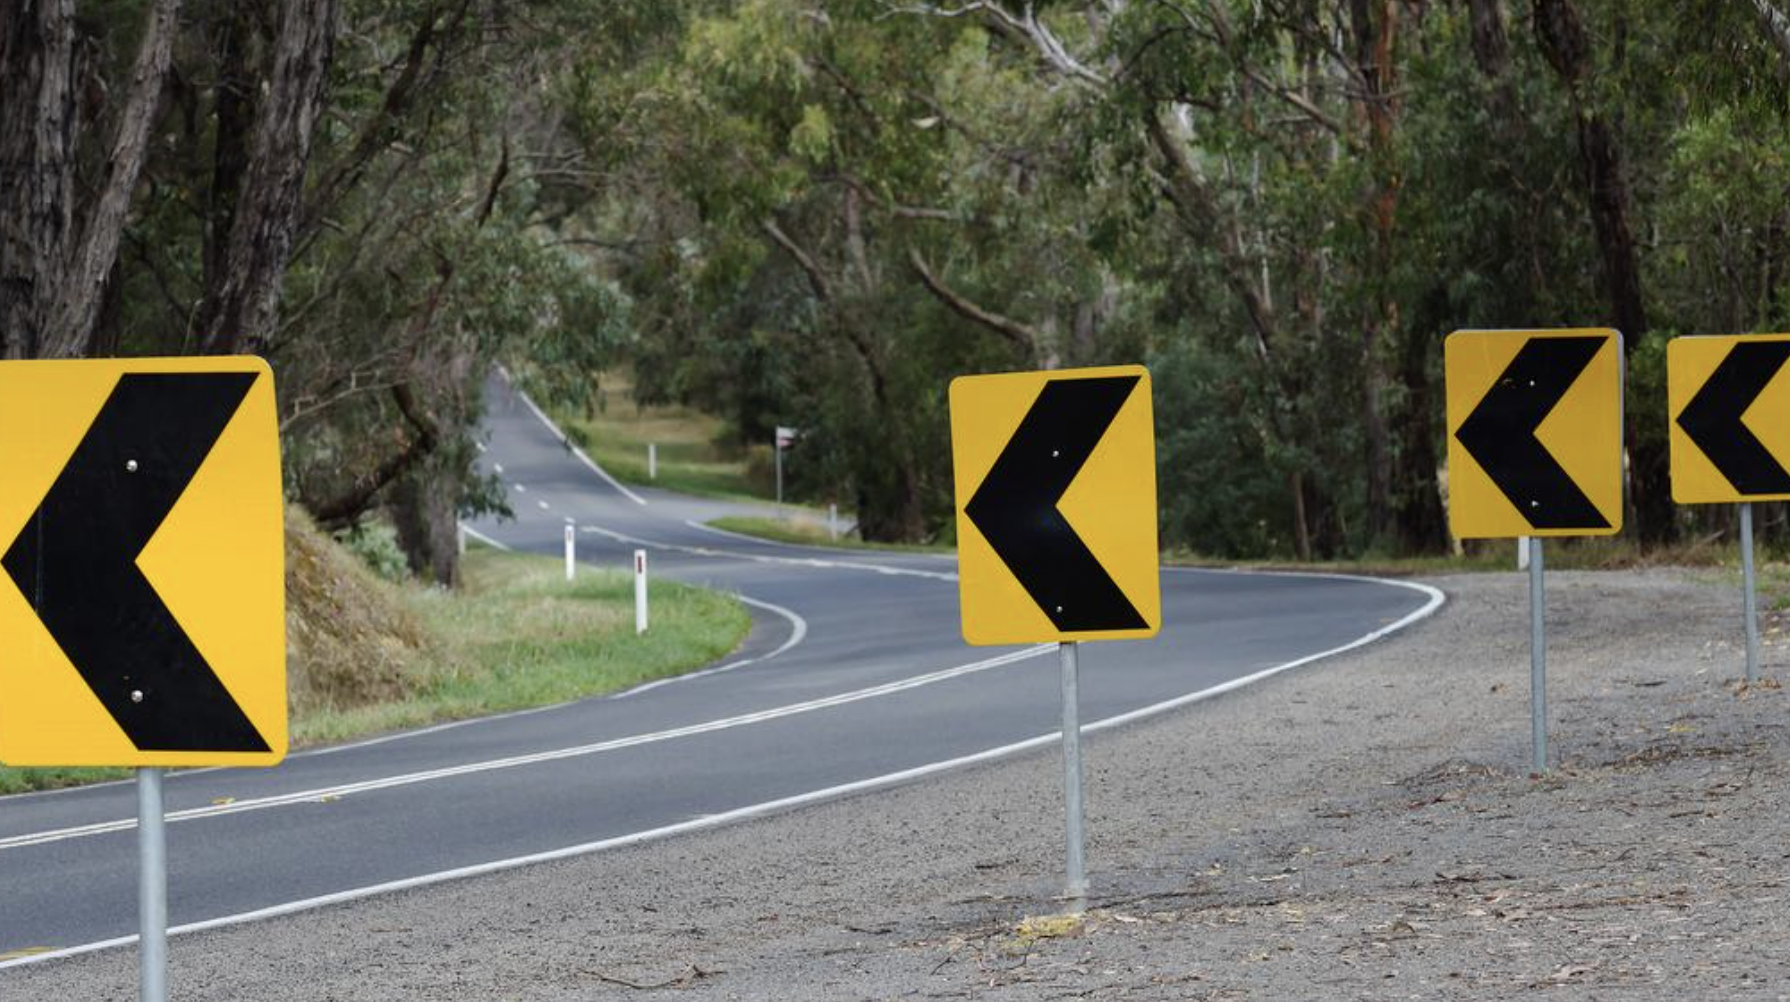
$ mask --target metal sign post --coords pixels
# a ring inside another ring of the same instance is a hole
[[[1085,901],[1088,887],[1085,871],[1084,838],[1083,778],[1080,750],[1078,675],[1078,644],[1074,642],[1059,643],[1062,692],[1062,732],[1066,813],[1066,897],[1078,910]]]
[[[1740,517],[1746,640],[1746,680],[1749,686],[1759,681],[1759,638],[1754,557],[1753,518],[1751,502],[1740,502]]]
[[[1750,686],[1761,679],[1752,502],[1790,500],[1790,451],[1775,431],[1790,422],[1790,394],[1785,394],[1785,372],[1790,366],[1790,333],[1674,338],[1667,347],[1671,495],[1678,504],[1735,504],[1739,505],[1746,644],[1745,680]]]
[[[1545,608],[1544,565],[1542,538],[1529,536],[1529,557],[1528,564],[1530,588],[1532,695],[1532,771],[1539,776],[1547,771]]]
[[[138,769],[139,833],[139,909],[140,999],[144,1002],[166,1002],[167,940],[167,915],[166,902],[167,868],[162,769],[150,767]]]

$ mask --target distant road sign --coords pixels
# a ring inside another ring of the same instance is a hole
[[[1459,331],[1445,342],[1450,522],[1457,538],[1606,535],[1621,531],[1623,491],[1622,462],[1623,359],[1621,334],[1609,329],[1529,331]]]
[[[212,358],[0,362],[0,569],[0,759],[12,765],[271,765],[283,758],[287,747],[283,503],[272,372],[259,358]]]
[[[775,436],[777,448],[782,449],[790,448],[800,435],[800,430],[794,427],[778,426],[775,432]]]
[[[1150,377],[1142,366],[1115,367],[964,377],[952,381],[949,394],[956,490],[960,588],[964,636],[973,645],[1152,637],[1161,626],[1154,446]]]
[[[1672,494],[1680,504],[1729,503],[1790,499],[1790,374],[1785,372],[1790,356],[1790,333],[1672,339],[1667,349]]]

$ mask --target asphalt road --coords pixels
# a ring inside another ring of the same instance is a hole
[[[706,672],[616,696],[293,754],[274,770],[196,770],[167,777],[170,921],[177,927],[211,927],[658,837],[916,779],[931,773],[1054,743],[1059,710],[1058,664],[1052,648],[968,648],[959,637],[954,560],[935,556],[834,551],[770,544],[716,533],[698,523],[733,506],[615,485],[567,445],[526,402],[496,381],[482,462],[506,484],[516,519],[477,523],[477,533],[514,549],[558,553],[570,519],[583,562],[627,566],[636,547],[649,551],[652,573],[738,593],[753,611],[755,626],[743,649]],[[1083,645],[1081,718],[1089,729],[1117,725],[1370,640],[1431,611],[1441,594],[1421,586],[1354,578],[1167,569],[1163,582],[1164,630],[1155,640]],[[130,942],[135,928],[135,791],[126,783],[0,799],[0,989],[5,967]]]

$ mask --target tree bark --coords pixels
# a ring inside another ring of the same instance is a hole
[[[58,279],[71,239],[77,104],[74,97],[74,0],[10,0],[12,7],[0,22],[0,353],[10,359],[35,356],[41,333],[59,292]]]
[[[1362,327],[1360,354],[1362,381],[1361,417],[1363,437],[1365,484],[1365,530],[1370,546],[1387,538],[1393,529],[1393,458],[1385,410],[1386,380],[1385,344],[1399,328],[1398,306],[1391,289],[1396,217],[1401,184],[1394,158],[1393,140],[1398,112],[1396,46],[1400,10],[1393,0],[1350,0],[1351,25],[1355,38],[1355,60],[1364,90],[1362,103],[1374,180],[1368,199],[1369,227],[1374,243],[1370,277],[1371,305]],[[1407,429],[1407,439],[1430,434],[1426,422],[1418,429]]]
[[[1593,227],[1600,253],[1605,288],[1616,327],[1623,333],[1627,349],[1632,355],[1649,332],[1641,283],[1638,250],[1629,220],[1630,198],[1621,146],[1611,123],[1587,100],[1585,92],[1596,69],[1583,22],[1571,0],[1535,0],[1533,23],[1538,45],[1547,62],[1566,87],[1575,113],[1581,162],[1586,181]],[[1663,436],[1640,435],[1633,421],[1625,423],[1635,510],[1642,540],[1652,543],[1668,542],[1677,537],[1676,512],[1670,497],[1669,466]]]
[[[77,148],[84,125],[75,90],[84,62],[75,49],[74,0],[14,0],[19,5],[0,26],[0,332],[0,352],[7,357],[71,357],[88,353],[117,259],[131,199],[140,176],[172,54],[181,0],[156,0],[149,7],[128,90],[90,208],[81,219],[76,217]]]
[[[263,351],[276,323],[282,279],[290,262],[295,233],[300,220],[301,198],[333,55],[339,0],[286,0],[281,6],[272,55],[272,69],[257,108],[249,160],[232,214],[220,271],[206,293],[194,325],[195,339],[205,353],[220,354]]]

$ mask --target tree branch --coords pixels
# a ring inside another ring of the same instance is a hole
[[[829,305],[833,303],[834,296],[830,281],[817,262],[772,219],[768,217],[760,221],[761,230],[796,262],[806,275],[816,298]]]
[[[1744,0],[1753,10],[1762,28],[1785,62],[1790,64],[1790,18],[1770,0]]]
[[[961,317],[995,332],[1023,349],[1029,359],[1036,359],[1041,341],[1038,332],[1029,325],[983,308],[951,288],[932,271],[918,249],[909,247],[909,263],[926,288],[943,304]]]

